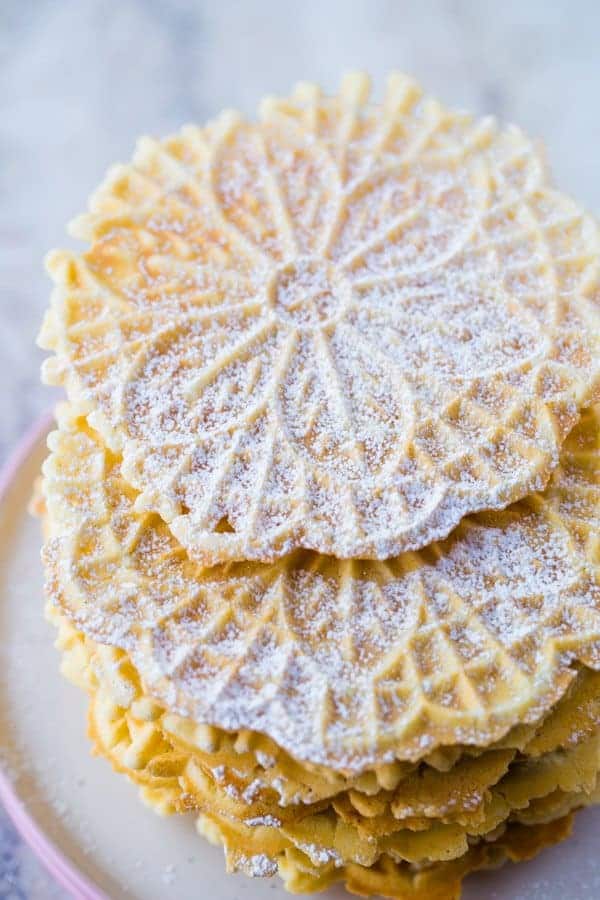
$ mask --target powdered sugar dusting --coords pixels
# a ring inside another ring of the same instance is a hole
[[[576,660],[600,669],[600,600],[596,548],[600,524],[598,488],[590,476],[597,468],[600,420],[597,408],[586,415],[565,444],[561,466],[546,492],[507,510],[465,520],[444,544],[382,563],[338,560],[309,553],[295,553],[276,565],[237,564],[206,570],[191,561],[177,544],[164,522],[137,510],[135,495],[121,478],[119,461],[82,422],[65,422],[50,440],[53,452],[43,471],[51,537],[45,551],[50,598],[84,631],[99,641],[127,648],[148,689],[174,711],[231,731],[248,729],[266,734],[295,758],[354,773],[395,758],[418,760],[440,744],[489,743],[518,722],[534,721],[565,691],[575,672],[569,665]],[[262,785],[250,783],[243,799],[249,804]]]
[[[314,865],[319,866],[325,866],[332,862],[334,863],[335,867],[340,867],[344,865],[344,861],[340,853],[334,849],[319,846],[313,843],[301,842],[297,842],[298,849],[302,850],[309,858]]]
[[[281,826],[281,820],[269,814],[248,818],[243,820],[246,826],[255,827],[271,827],[276,828]]]
[[[314,100],[317,105],[311,126],[298,100],[270,104],[258,125],[228,114],[204,129],[190,128],[161,144],[145,139],[128,174],[108,180],[80,229],[93,241],[85,258],[57,253],[49,265],[58,285],[42,341],[58,355],[47,367],[47,378],[65,385],[112,448],[122,452],[125,477],[139,491],[138,507],[159,513],[191,556],[206,564],[255,558],[268,561],[304,546],[342,558],[386,558],[445,537],[466,513],[503,506],[543,486],[558,461],[560,444],[576,420],[579,405],[600,396],[599,329],[597,323],[599,230],[567,199],[549,188],[539,155],[517,128],[499,132],[494,125],[440,109],[434,119],[415,89],[400,113],[393,97],[406,89],[407,80],[393,78],[383,106],[358,106],[343,93],[333,101]],[[340,130],[320,134],[318,104],[324,103]]]

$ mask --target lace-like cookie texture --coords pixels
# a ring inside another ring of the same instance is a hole
[[[399,897],[413,896],[410,877],[418,879],[419,891],[431,900],[432,876],[441,876],[439,900],[459,896],[459,884],[451,890],[448,881],[451,872],[460,879],[473,865],[473,854],[480,848],[493,849],[517,827],[521,852],[526,845],[520,822],[530,831],[564,816],[574,809],[597,801],[598,738],[588,742],[575,728],[575,750],[517,764],[517,770],[491,791],[509,815],[504,821],[500,809],[487,816],[462,844],[458,832],[429,818],[421,823],[408,819],[404,788],[400,800],[405,816],[394,813],[402,822],[382,816],[380,795],[367,799],[377,807],[367,811],[367,819],[353,811],[348,803],[335,797],[332,810],[315,807],[292,810],[275,805],[269,814],[256,781],[248,792],[238,793],[237,778],[223,786],[221,768],[212,771],[220,787],[211,781],[211,767],[205,772],[191,760],[189,747],[183,752],[172,745],[169,732],[161,736],[161,716],[157,717],[154,702],[140,695],[140,685],[126,653],[93,643],[50,609],[51,618],[59,627],[59,645],[63,653],[62,672],[92,693],[89,727],[96,751],[107,758],[116,770],[124,773],[139,786],[143,801],[162,814],[196,809],[200,811],[199,832],[224,846],[228,868],[266,877],[279,871],[289,889],[307,891],[324,887],[332,877],[347,879],[351,869],[363,873],[362,889]],[[380,880],[387,859],[397,876],[403,869],[407,879],[401,885],[394,880]],[[404,857],[414,858],[425,852],[428,860],[412,865]],[[475,795],[481,805],[491,800],[487,790]],[[452,807],[458,798],[454,790],[447,788]],[[475,804],[464,798],[471,819]],[[384,789],[382,798],[384,809],[391,796]],[[574,694],[569,701],[580,706]],[[442,778],[453,778],[453,769]],[[410,836],[405,827],[417,832]],[[530,771],[518,773],[523,766]]]
[[[225,795],[216,805],[227,806],[229,815],[243,822],[298,821],[322,810],[331,801],[338,817],[369,837],[402,829],[425,830],[439,818],[471,829],[469,834],[485,834],[515,810],[526,808],[532,799],[550,798],[556,790],[589,793],[595,790],[600,762],[600,735],[598,729],[598,701],[581,712],[580,699],[591,687],[596,699],[599,674],[585,669],[576,685],[543,720],[529,727],[529,739],[515,733],[504,741],[518,743],[520,749],[487,747],[478,756],[462,755],[444,771],[424,765],[383,778],[362,780],[371,793],[359,791],[357,781],[329,783],[323,793],[313,769],[298,769],[301,781],[287,778],[280,749],[263,766],[248,748],[254,738],[248,734],[220,732],[208,750],[205,732],[185,719],[171,714],[144,693],[135,670],[124,651],[101,645],[77,631],[62,616],[52,615],[60,630],[57,644],[62,652],[61,673],[90,692],[89,729],[101,751],[118,770],[151,787],[179,788],[186,798],[187,807],[202,808],[207,778],[214,786],[210,789]],[[557,724],[556,715],[570,723],[566,734]],[[535,750],[542,742],[545,753],[529,756],[529,748]]]
[[[575,662],[600,669],[600,588],[598,576],[598,460],[600,421],[598,407],[585,414],[564,445],[560,465],[546,490],[506,510],[466,518],[444,543],[386,561],[343,561],[301,550],[276,563],[232,563],[206,570],[188,557],[159,516],[137,509],[135,490],[122,477],[120,456],[109,451],[90,428],[65,407],[59,429],[50,438],[51,455],[43,468],[49,532],[45,553],[49,599],[89,636],[127,651],[149,691],[174,712],[232,731],[245,728],[266,734],[296,759],[346,773],[358,772],[398,759],[419,760],[441,745],[491,744],[516,724],[536,721],[562,696],[576,674]]]
[[[598,226],[573,203],[550,186],[538,149],[517,129],[446,110],[405,76],[393,75],[380,105],[369,102],[367,77],[354,74],[344,79],[338,95],[325,98],[314,85],[300,84],[289,99],[266,99],[254,124],[228,111],[204,128],[188,127],[163,142],[142,138],[130,165],[113,168],[73,230],[90,244],[84,253],[55,252],[47,263],[56,285],[40,342],[56,354],[45,364],[45,380],[60,384],[122,460],[124,478],[137,490],[136,510],[159,513],[191,556],[204,564],[253,559],[269,562],[301,547],[345,558],[382,559],[441,540],[467,513],[504,507],[546,484],[580,408],[600,397]]]

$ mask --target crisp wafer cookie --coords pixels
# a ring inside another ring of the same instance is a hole
[[[447,110],[403,76],[392,75],[382,104],[368,103],[368,79],[353,74],[332,99],[303,83],[289,99],[265,101],[256,125],[228,111],[204,128],[189,127],[162,142],[142,138],[131,164],[113,169],[73,230],[90,243],[85,253],[54,252],[47,263],[56,286],[40,342],[56,354],[45,366],[46,381],[65,385],[71,399],[121,457],[125,479],[137,490],[136,509],[160,513],[190,556],[205,564],[237,560],[272,560],[301,547],[345,558],[388,558],[445,537],[464,515],[484,509],[500,509],[545,485],[581,407],[600,398],[599,238],[596,223],[550,186],[539,151],[520,131]]]
[[[470,872],[498,866],[507,860],[515,862],[530,859],[544,848],[565,839],[571,832],[572,816],[568,815],[544,825],[534,826],[511,825],[493,841],[481,841],[459,859],[418,868],[396,862],[383,856],[374,867],[367,868],[352,863],[338,868],[333,861],[316,870],[304,854],[288,850],[278,862],[278,870],[288,890],[293,893],[320,891],[340,881],[350,893],[366,897],[378,895],[400,900],[459,900],[462,881]],[[218,842],[220,838],[207,827],[201,832]]]
[[[201,830],[209,829],[225,845],[230,866],[252,871],[259,856],[272,861],[270,867],[276,872],[279,861],[292,851],[307,857],[317,871],[332,862],[342,865],[377,866],[383,855],[398,863],[461,859],[478,838],[494,841],[506,822],[526,821],[530,825],[551,821],[577,807],[595,802],[598,765],[598,736],[582,743],[578,750],[551,754],[530,763],[521,762],[494,788],[497,802],[489,804],[487,815],[464,829],[443,819],[431,819],[420,827],[409,828],[405,817],[386,830],[371,818],[363,819],[361,828],[357,821],[340,816],[337,802],[330,808],[300,804],[296,810],[273,808],[271,812],[257,811],[252,800],[238,797],[206,775],[195,778],[195,790],[190,791],[185,765],[164,739],[148,736],[148,722],[134,722],[135,716],[126,717],[125,707],[111,706],[98,691],[123,697],[123,685],[114,685],[106,668],[98,673],[103,680],[91,691],[90,728],[97,751],[108,758],[117,770],[125,773],[141,787],[144,800],[161,814],[194,809],[201,812]],[[68,674],[91,688],[84,673],[91,664],[91,643],[79,642],[87,651],[87,662],[74,653],[74,634],[61,622],[61,643],[68,662]],[[526,776],[523,767],[531,766]]]
[[[438,818],[466,825],[483,821],[489,801],[499,811],[499,797],[509,810],[553,789],[574,790],[594,781],[596,760],[593,743],[598,730],[598,674],[585,669],[554,710],[539,723],[530,727],[528,740],[519,726],[503,739],[504,748],[492,746],[473,759],[473,748],[464,748],[463,755],[439,770],[426,761],[408,771],[374,772],[348,779],[328,777],[326,772],[301,766],[273,745],[266,748],[260,736],[228,735],[215,729],[208,746],[205,734],[194,735],[189,722],[167,711],[144,693],[139,677],[124,651],[99,645],[76,630],[52,608],[49,615],[58,628],[63,674],[91,694],[90,735],[94,744],[120,770],[146,789],[160,790],[176,810],[181,802],[193,806],[197,783],[203,792],[202,772],[230,797],[240,802],[240,819],[258,821],[265,816],[285,820],[288,805],[319,809],[318,801],[332,799],[339,816],[377,834],[400,827],[425,828],[430,819]],[[542,743],[544,759],[539,767],[530,767]],[[547,772],[560,779],[550,786],[545,782]],[[577,782],[565,780],[573,769]],[[504,779],[511,766],[510,779]],[[582,743],[587,745],[572,754]]]
[[[145,694],[138,675],[125,652],[97,644],[78,631],[52,608],[48,614],[59,630],[57,645],[62,652],[62,673],[91,694],[90,731],[93,743],[118,771],[125,772],[137,783],[153,788],[179,788],[187,804],[206,793],[207,779],[238,805],[240,820],[259,820],[265,817],[286,820],[288,806],[301,806],[303,815],[320,808],[319,801],[332,799],[338,815],[361,828],[384,834],[402,827],[425,829],[430,819],[479,825],[487,814],[486,805],[499,812],[525,807],[531,799],[559,789],[563,791],[591,790],[597,770],[598,698],[598,674],[585,669],[550,714],[529,728],[529,737],[525,739],[519,726],[502,740],[503,748],[492,745],[473,758],[473,748],[463,748],[462,754],[439,771],[428,761],[403,773],[367,773],[357,778],[325,778],[325,773],[300,766],[281,751],[257,741],[252,753],[252,736],[215,734],[208,748],[205,737],[195,738],[183,719],[169,712]],[[585,702],[593,694],[595,703]]]
[[[159,517],[137,510],[135,493],[120,474],[120,457],[107,450],[94,432],[64,409],[61,428],[49,438],[52,454],[43,467],[50,537],[45,550],[49,598],[91,638],[126,649],[150,692],[174,711],[227,730],[249,729],[266,734],[298,760],[351,775],[397,759],[419,761],[438,746],[460,744],[490,745],[516,725],[536,721],[562,696],[576,674],[575,661],[599,669],[598,499],[597,468],[600,416],[597,408],[586,413],[565,444],[561,464],[547,490],[504,511],[465,519],[445,543],[384,562],[351,562],[300,552],[274,564],[234,564],[207,570],[191,562]]]

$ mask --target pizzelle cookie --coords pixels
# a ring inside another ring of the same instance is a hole
[[[59,630],[58,646],[62,653],[62,671],[69,679],[90,693],[89,729],[95,746],[115,767],[146,788],[167,790],[172,799],[174,789],[188,809],[200,804],[193,798],[204,793],[206,776],[231,800],[240,803],[242,821],[287,820],[289,807],[300,808],[302,817],[332,800],[340,817],[363,827],[385,833],[390,824],[420,830],[436,818],[466,826],[482,822],[492,790],[498,791],[493,806],[499,811],[498,795],[508,802],[509,811],[559,788],[572,791],[595,785],[597,766],[597,736],[600,723],[599,673],[582,669],[573,685],[551,713],[525,730],[518,725],[497,745],[492,745],[473,757],[473,748],[460,748],[457,758],[440,769],[436,768],[437,759],[424,760],[422,764],[392,773],[369,773],[370,777],[325,779],[326,772],[298,765],[275,745],[267,747],[261,735],[215,733],[208,742],[198,726],[170,712],[145,693],[138,674],[125,652],[98,644],[87,638],[50,607],[49,616]],[[547,782],[548,774],[559,779],[554,785]]]
[[[297,801],[293,807],[266,806],[256,785],[251,795],[238,792],[233,783],[223,785],[204,764],[193,761],[194,751],[182,752],[160,733],[160,718],[139,718],[144,698],[130,664],[122,651],[113,651],[112,663],[102,647],[78,633],[53,611],[52,618],[59,626],[66,674],[91,692],[90,731],[96,750],[139,785],[144,801],[161,813],[194,810],[200,813],[200,832],[224,844],[229,867],[253,874],[279,872],[287,881],[298,864],[306,876],[310,870],[316,882],[329,874],[344,880],[348,865],[378,871],[386,858],[410,874],[412,864],[433,875],[438,866],[444,872],[449,860],[466,863],[480,840],[491,846],[519,821],[530,827],[557,820],[574,809],[597,801],[597,775],[600,762],[600,737],[596,722],[594,735],[587,739],[576,728],[573,749],[559,749],[561,737],[552,716],[538,726],[537,733],[557,749],[538,759],[523,758],[497,772],[497,783],[481,795],[482,815],[476,816],[472,796],[463,795],[465,818],[461,823],[449,809],[420,822],[410,818],[409,795],[414,789],[409,776],[394,800],[401,813],[393,817],[349,815],[344,791],[333,799],[333,807]],[[564,699],[558,707],[581,707],[581,693]],[[457,773],[454,800],[459,801],[463,776]],[[448,781],[454,779],[454,768],[445,776]]]
[[[367,78],[350,74],[333,98],[304,83],[287,99],[266,99],[256,124],[228,111],[203,128],[189,127],[161,142],[142,138],[130,165],[113,168],[73,230],[89,244],[82,253],[56,251],[47,260],[55,288],[39,341],[54,354],[44,365],[45,380],[67,388],[32,508],[43,519],[48,617],[58,626],[63,673],[89,693],[88,729],[94,750],[137,785],[144,802],[162,814],[194,812],[199,833],[223,847],[228,869],[259,877],[279,873],[290,892],[319,891],[340,880],[350,891],[409,900],[454,900],[468,871],[531,855],[568,834],[574,810],[600,801],[600,272],[600,229],[593,220],[551,186],[540,152],[519,130],[445,109],[405,76],[392,75],[382,103],[370,102]]]
[[[504,511],[465,519],[449,539],[424,551],[381,562],[352,562],[300,552],[274,564],[232,564],[207,570],[190,561],[160,517],[137,510],[135,493],[121,476],[120,457],[107,450],[83,420],[71,418],[69,407],[63,409],[61,427],[48,439],[52,452],[43,469],[49,533],[45,554],[50,600],[87,634],[100,642],[126,649],[150,692],[174,711],[229,731],[247,729],[263,733],[302,763],[324,766],[342,774],[355,774],[395,760],[417,761],[442,745],[490,745],[516,725],[535,721],[562,696],[575,676],[574,662],[600,669],[600,592],[598,562],[598,457],[600,409],[587,411],[564,445],[561,464],[547,489]]]
[[[227,112],[204,128],[189,127],[163,142],[142,139],[131,165],[112,170],[74,231],[90,243],[84,254],[54,253],[47,264],[57,286],[40,341],[56,355],[45,366],[46,381],[65,385],[70,397],[121,460],[125,478],[136,491],[136,511],[159,513],[190,556],[204,565],[236,560],[271,561],[302,547],[344,558],[386,559],[445,537],[467,513],[503,507],[544,486],[558,461],[560,446],[584,406],[600,398],[599,238],[596,224],[550,186],[540,155],[523,133],[448,111],[403,76],[392,76],[382,104],[368,103],[368,80],[358,74],[345,79],[337,96],[325,99],[314,86],[302,84],[289,99],[266,101],[256,125]]]

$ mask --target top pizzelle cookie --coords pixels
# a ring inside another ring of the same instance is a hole
[[[56,354],[45,366],[45,380],[66,385],[70,399],[123,458],[123,475],[139,493],[137,509],[159,512],[191,557],[205,564],[244,559],[273,560],[301,546],[344,558],[386,558],[446,536],[466,513],[502,507],[545,485],[581,408],[600,397],[599,240],[596,224],[548,184],[541,157],[521,131],[446,110],[404,76],[392,75],[382,104],[369,104],[367,78],[352,74],[331,99],[305,83],[289,99],[265,101],[257,125],[227,112],[203,129],[190,127],[160,143],[143,138],[130,166],[114,168],[92,200],[90,212],[75,223],[75,233],[91,242],[85,254],[54,252],[48,262],[56,287],[40,341]]]

